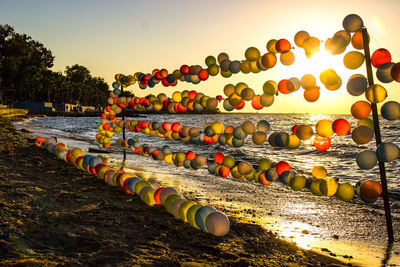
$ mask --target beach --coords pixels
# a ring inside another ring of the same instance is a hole
[[[138,265],[173,265],[196,266],[212,265],[217,266],[295,266],[302,265],[309,266],[346,265],[337,259],[302,249],[291,243],[282,240],[272,233],[255,224],[244,223],[230,216],[231,230],[225,237],[216,237],[193,228],[175,219],[160,206],[148,207],[138,197],[125,194],[120,189],[108,186],[96,177],[80,171],[60,160],[44,150],[35,146],[34,141],[17,132],[9,119],[1,119],[2,129],[0,136],[1,143],[0,150],[0,215],[1,219],[0,232],[3,238],[0,242],[0,264],[5,266],[20,265],[111,265],[127,266]]]

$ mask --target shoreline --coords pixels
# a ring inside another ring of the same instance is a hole
[[[135,196],[131,197],[118,189],[108,186],[91,175],[81,172],[56,158],[45,150],[35,147],[33,140],[23,136],[14,129],[10,120],[1,119],[4,128],[0,135],[1,144],[0,149],[0,182],[1,186],[0,199],[0,216],[8,219],[3,221],[0,227],[0,234],[11,233],[10,237],[0,240],[0,265],[35,264],[117,264],[121,265],[144,264],[185,264],[191,266],[196,266],[204,264],[246,266],[250,265],[279,266],[299,265],[318,266],[332,265],[343,266],[347,264],[338,260],[315,252],[302,249],[293,244],[280,239],[274,234],[257,225],[242,222],[230,216],[231,230],[225,237],[216,237],[195,229],[173,218],[160,206],[148,207]]]

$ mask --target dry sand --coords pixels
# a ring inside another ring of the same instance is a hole
[[[34,146],[34,141],[15,131],[9,119],[0,119],[0,204],[0,265],[10,266],[14,265],[31,266],[61,265],[132,266],[136,265],[197,266],[337,266],[346,265],[337,260],[311,251],[304,250],[278,238],[272,233],[257,225],[238,222],[236,218],[231,218],[231,230],[225,237],[215,237],[175,219],[160,206],[148,207],[136,196],[131,196],[122,192],[119,188],[111,187],[92,175],[80,171],[55,157],[43,149]]]

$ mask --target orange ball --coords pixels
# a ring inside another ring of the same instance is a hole
[[[271,68],[275,66],[277,61],[277,58],[275,54],[271,53],[265,53],[261,58],[261,63],[263,67],[267,68]]]
[[[315,87],[304,91],[304,99],[309,102],[314,102],[318,100],[320,96],[320,89],[319,87]]]
[[[227,178],[230,173],[230,169],[227,166],[223,165],[221,165],[221,166],[218,171],[218,172],[220,176],[225,178],[226,176]]]
[[[255,95],[257,96],[253,96],[255,97],[253,98],[251,103],[253,108],[257,110],[261,110],[264,106],[262,105],[260,99],[261,101],[261,96],[259,95]]]
[[[351,113],[354,118],[359,119],[364,119],[368,117],[370,115],[371,111],[371,104],[366,101],[358,101],[354,103],[351,108]]]
[[[382,187],[380,183],[376,181],[372,180],[368,180],[361,184],[360,189],[360,195],[368,200],[374,200],[378,198],[382,193]]]
[[[317,134],[314,140],[314,144],[315,148],[319,151],[324,151],[328,150],[331,146],[331,141],[329,137],[322,137],[318,135]]]
[[[357,32],[352,36],[351,42],[354,48],[360,50],[364,49],[363,39],[362,32],[361,30]],[[368,34],[368,44],[370,40],[369,35]]]
[[[281,80],[278,84],[278,88],[279,92],[283,94],[288,94],[292,92],[287,88],[287,86],[288,80],[286,79]]]
[[[392,66],[391,71],[391,75],[392,79],[398,82],[400,82],[400,62]]]

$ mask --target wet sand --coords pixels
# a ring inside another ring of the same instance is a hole
[[[34,141],[16,132],[9,119],[0,119],[2,128],[0,138],[0,265],[91,265],[108,265],[130,266],[134,265],[235,266],[340,266],[345,264],[333,258],[300,248],[291,243],[281,240],[274,234],[255,224],[239,222],[238,218],[230,217],[231,229],[225,237],[214,237],[175,219],[160,206],[148,207],[136,196],[127,195],[118,188],[110,187],[96,177],[80,171],[62,161],[57,160],[55,156],[40,148],[34,147]]]

